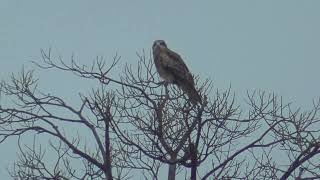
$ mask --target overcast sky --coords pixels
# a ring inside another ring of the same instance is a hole
[[[300,106],[307,107],[312,103],[312,99],[318,98],[320,93],[319,73],[320,61],[320,1],[316,0],[301,1],[289,0],[248,1],[244,0],[225,1],[167,1],[163,0],[159,1],[114,1],[98,0],[94,1],[74,0],[31,0],[27,1],[17,0],[0,0],[0,79],[7,80],[10,72],[19,72],[23,65],[31,69],[30,61],[40,61],[40,49],[51,48],[56,55],[61,55],[67,59],[74,53],[77,61],[83,64],[90,64],[96,55],[112,58],[117,53],[122,56],[122,62],[127,62],[133,64],[137,62],[136,52],[140,52],[144,49],[150,51],[153,41],[157,39],[162,39],[166,41],[168,46],[180,54],[194,74],[199,74],[201,79],[209,78],[213,80],[215,88],[225,88],[231,85],[233,91],[241,97],[245,95],[246,90],[260,89],[275,93]],[[79,88],[86,86],[79,81],[71,82],[69,78],[59,73],[40,71],[39,75],[42,89],[48,89],[62,96],[67,96],[71,91],[75,93],[80,92]],[[8,177],[6,170],[7,165],[15,159],[16,147],[16,142],[7,142],[0,146],[0,177]],[[69,91],[65,90],[73,87],[79,87]]]

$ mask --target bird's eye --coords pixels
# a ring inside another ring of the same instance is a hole
[[[165,46],[166,48],[166,43],[163,41],[161,41],[160,44],[161,46]]]

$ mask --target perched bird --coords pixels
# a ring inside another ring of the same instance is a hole
[[[163,40],[156,40],[153,44],[153,55],[154,61],[157,71],[162,79],[167,83],[179,85],[178,86],[182,91],[188,95],[190,101],[194,104],[201,103],[201,98],[199,94],[195,88],[195,85],[193,77],[188,68],[179,55],[173,51],[168,48],[166,44]]]

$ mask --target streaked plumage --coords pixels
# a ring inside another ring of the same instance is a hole
[[[188,68],[179,55],[173,51],[167,48],[167,47],[166,43],[162,40],[156,40],[153,45],[153,52],[154,62],[157,70],[160,76],[165,82],[178,85],[178,87],[182,89],[188,96],[190,100],[193,104],[201,103],[201,99],[200,96],[195,88],[195,85],[193,77]]]

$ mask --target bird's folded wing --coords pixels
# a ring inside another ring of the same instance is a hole
[[[185,79],[190,74],[188,69],[186,65],[183,61],[181,57],[176,53],[170,50],[168,50],[166,54],[169,57],[165,58],[161,58],[163,59],[163,64],[164,68],[165,68],[172,73],[178,78],[181,79]]]

